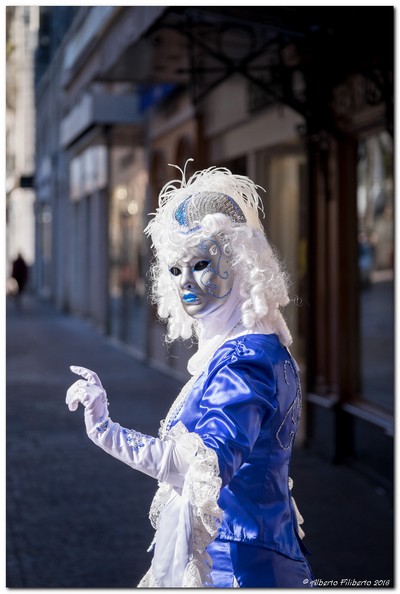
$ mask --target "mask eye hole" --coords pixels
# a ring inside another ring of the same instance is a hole
[[[206,260],[202,260],[198,262],[197,262],[193,268],[194,271],[201,271],[207,268],[210,262]]]
[[[178,276],[182,273],[181,272],[180,268],[174,266],[169,269],[170,273],[174,276]]]

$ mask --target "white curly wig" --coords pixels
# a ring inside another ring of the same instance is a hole
[[[266,237],[259,215],[264,213],[257,186],[247,177],[233,174],[227,169],[214,167],[196,172],[186,181],[184,172],[177,166],[183,178],[167,183],[160,192],[158,209],[144,231],[151,238],[154,257],[149,274],[151,282],[151,300],[157,307],[159,318],[167,323],[166,343],[180,339],[188,339],[196,335],[196,321],[185,312],[171,278],[169,268],[192,247],[198,245],[202,240],[214,237],[218,239],[230,261],[235,277],[239,279],[242,319],[243,326],[250,330],[261,320],[266,320],[270,328],[277,333],[282,344],[288,346],[293,340],[279,308],[289,303],[287,283],[288,279]],[[198,219],[185,222],[186,228],[177,214],[189,198],[196,204],[196,198],[212,192],[229,200],[228,208],[221,209],[225,214],[218,212],[218,206],[206,208],[205,215],[201,208],[194,212],[200,213]],[[232,204],[234,208],[233,217],[228,212]]]

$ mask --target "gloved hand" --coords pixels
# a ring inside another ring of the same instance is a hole
[[[69,410],[76,411],[80,402],[85,408],[85,423],[88,436],[95,444],[114,457],[133,468],[138,470],[163,482],[167,482],[175,486],[182,486],[184,478],[189,466],[189,460],[196,455],[197,445],[192,443],[188,451],[187,444],[171,439],[164,441],[160,439],[140,433],[132,429],[126,429],[109,418],[107,395],[97,374],[90,370],[83,367],[71,366],[70,370],[86,379],[77,381],[67,391],[66,400]]]
[[[66,397],[66,402],[70,411],[76,411],[80,402],[86,408],[84,414],[86,429],[88,433],[100,422],[104,422],[109,418],[107,394],[99,378],[96,373],[83,367],[71,366],[70,368],[72,372],[85,378],[77,381],[68,389]]]

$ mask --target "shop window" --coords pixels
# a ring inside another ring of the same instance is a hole
[[[112,182],[109,211],[109,259],[110,263],[109,290],[110,334],[140,349],[144,349],[145,337],[145,282],[142,258],[144,242],[143,228],[147,221],[145,202],[148,179],[143,149],[123,146],[113,146],[111,154],[111,164]]]
[[[291,301],[284,309],[284,314],[293,337],[292,351],[301,366],[305,368],[305,330],[303,300],[305,296],[306,276],[306,249],[307,239],[305,233],[304,223],[305,215],[302,197],[304,190],[303,156],[289,153],[277,155],[270,158],[268,193],[266,199],[266,230],[271,243],[277,249],[279,256],[286,271],[289,275],[289,293]]]
[[[374,405],[387,412],[393,412],[394,370],[394,264],[393,177],[393,144],[390,135],[383,132],[364,139],[359,142],[357,203],[358,213],[358,240],[359,254],[358,263],[359,285],[360,318],[361,396],[366,403]]]

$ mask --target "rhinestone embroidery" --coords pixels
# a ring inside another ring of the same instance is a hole
[[[281,448],[285,450],[289,449],[292,445],[294,440],[297,427],[301,417],[302,403],[302,399],[301,386],[299,376],[293,365],[292,361],[286,360],[283,367],[284,378],[287,385],[290,385],[287,370],[288,366],[295,380],[296,386],[296,396],[286,413],[282,422],[276,434],[276,438]],[[293,424],[293,428],[290,432],[287,443],[283,443],[281,437],[285,426],[287,422],[291,422]]]
[[[243,342],[238,342],[236,346],[235,347],[235,351],[238,356],[243,356],[249,353],[250,352]]]
[[[109,423],[109,419],[104,420],[104,418],[101,418],[99,423],[96,428],[97,432],[102,433],[104,433],[108,427]]]
[[[156,441],[154,437],[148,436],[134,430],[129,430],[123,429],[122,433],[123,433],[128,444],[136,454],[142,446],[143,447],[146,445],[153,445]]]

